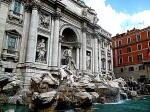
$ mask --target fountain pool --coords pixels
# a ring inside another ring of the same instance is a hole
[[[145,96],[143,97],[147,99],[143,100],[136,101],[132,100],[127,100],[121,101],[117,103],[101,104],[94,104],[94,109],[95,111],[93,112],[150,112],[150,96]]]
[[[93,112],[150,112],[150,96],[145,96],[143,97],[147,99],[143,100],[136,101],[132,100],[128,100],[120,101],[117,103],[102,104],[96,103],[93,104],[93,110],[94,108]],[[3,109],[5,111],[10,109],[14,109],[15,111],[16,112],[28,112],[28,106],[24,106],[8,105],[2,105],[4,106],[0,106],[0,109]],[[62,110],[60,111],[55,111],[58,112],[75,112],[72,110]]]

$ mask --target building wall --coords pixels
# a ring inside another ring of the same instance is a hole
[[[146,27],[148,28],[140,29],[142,30],[134,29],[132,30],[122,34],[112,37],[113,43],[112,41],[113,49],[113,55],[114,65],[116,77],[119,77],[127,73],[130,74],[126,77],[130,77],[132,74],[136,79],[143,75],[147,78],[148,78],[147,71],[147,69],[145,65],[143,65],[143,61],[148,60],[150,58],[147,52],[148,52],[150,37],[148,37],[148,32],[150,32],[150,27]],[[127,69],[127,70],[124,69],[127,67],[132,67],[136,68],[132,72]],[[139,66],[145,66],[145,70],[142,70],[138,71],[137,73],[137,70],[139,70]],[[142,59],[140,60],[138,60],[138,54],[142,54]],[[137,34],[138,36],[139,34],[141,39],[138,42],[137,38]],[[131,52],[127,52],[127,48],[130,47],[131,47]],[[139,51],[138,48],[139,43],[141,45],[141,49]],[[129,61],[129,56],[133,57],[132,58],[132,62]],[[131,42],[129,44],[128,42],[128,38],[130,38]],[[120,63],[120,58],[122,58],[123,63]],[[120,40],[122,44],[119,47],[119,42]],[[122,67],[123,71],[124,72],[120,72]],[[122,54],[120,54],[120,49],[122,52]]]
[[[99,73],[103,75],[107,75],[112,74],[113,70],[112,63],[113,65],[112,59],[111,34],[102,28],[97,24],[98,19],[95,11],[86,8],[84,3],[80,1],[68,0],[64,0],[55,2],[47,0],[40,2],[36,0],[32,0],[31,2],[27,0],[25,3],[21,0],[15,1],[8,1],[2,0],[0,10],[0,46],[0,72],[4,73],[7,72],[13,72],[23,76],[25,81],[23,86],[28,86],[30,82],[30,78],[35,75],[40,73],[47,72],[57,75],[59,74],[59,70],[62,64],[62,50],[64,50],[71,46],[73,47],[73,58],[77,66],[77,69],[82,71],[89,72],[95,74]],[[39,55],[38,46],[42,41],[43,38],[45,47],[43,60],[38,59]],[[15,2],[20,2],[20,9],[17,14],[14,10]],[[10,50],[8,46],[9,41],[13,44],[14,40],[15,42],[13,52],[8,51]],[[88,62],[87,58],[89,54],[90,62],[90,68],[87,67]],[[102,61],[104,61],[104,67],[102,67]],[[70,7],[66,7],[69,3]],[[13,36],[12,40],[8,40],[12,37]],[[79,10],[73,10],[77,8]]]

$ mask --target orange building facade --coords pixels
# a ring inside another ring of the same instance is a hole
[[[149,74],[149,72],[148,67],[143,63],[146,61],[150,59],[150,49],[149,51],[150,45],[150,27],[148,27],[140,30],[135,28],[129,31],[129,30],[125,33],[115,35],[117,36],[112,37],[113,56],[114,70],[114,72],[117,78],[121,77],[125,79],[127,81],[131,75],[132,76],[138,81],[142,81],[141,82],[148,80],[150,78],[148,74]]]

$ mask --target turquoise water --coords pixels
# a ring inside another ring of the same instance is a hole
[[[141,100],[137,101],[129,100],[121,101],[117,103],[107,104],[94,104],[94,109],[95,111],[93,112],[150,112],[150,96],[146,96],[143,98],[147,98],[145,100]]]
[[[3,109],[4,112],[7,110],[14,109],[15,111],[16,112],[29,112],[29,110],[28,106],[18,105],[20,106],[14,105],[2,105],[1,107],[0,105],[0,109]]]
[[[147,99],[143,100],[136,101],[130,100],[121,101],[117,103],[105,104],[100,104],[96,103],[92,105],[94,105],[94,112],[150,112],[150,96],[145,96],[143,97]],[[3,109],[5,111],[10,109],[14,109],[15,111],[16,112],[28,112],[29,108],[28,110],[28,106],[24,106],[8,105],[2,105],[4,106],[0,106],[0,109]],[[60,112],[73,112],[73,110],[69,110],[67,111],[57,111]]]

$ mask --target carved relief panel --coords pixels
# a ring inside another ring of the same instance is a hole
[[[50,20],[51,16],[47,14],[41,13],[39,17],[39,27],[44,28],[49,30],[50,28],[50,24],[51,20],[50,22],[51,18]]]
[[[90,33],[85,34],[87,35],[86,42],[87,46],[92,46],[91,43],[91,37]]]

